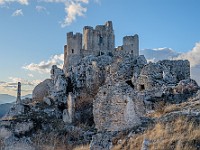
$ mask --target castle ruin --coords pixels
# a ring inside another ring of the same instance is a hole
[[[91,55],[98,56],[98,55],[107,54],[126,53],[131,54],[134,56],[139,56],[139,39],[137,34],[133,36],[127,36],[123,37],[123,45],[116,48],[115,47],[115,36],[112,21],[109,21],[104,24],[106,25],[98,25],[94,28],[89,26],[85,26],[83,29],[83,34],[79,33],[73,34],[75,33],[71,32],[67,33],[67,45],[64,46],[64,70],[65,70],[70,66],[78,64],[79,60],[84,57]]]

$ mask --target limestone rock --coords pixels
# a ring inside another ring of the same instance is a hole
[[[50,106],[52,103],[50,98],[46,97],[45,98],[44,96],[43,101]]]
[[[14,128],[14,133],[17,135],[24,135],[26,133],[30,132],[30,130],[32,130],[34,126],[33,123],[34,122],[23,122],[21,123],[17,123]]]
[[[12,119],[15,115],[19,115],[25,113],[25,110],[24,105],[20,104],[14,104],[16,105],[12,105],[10,109],[6,115],[1,119],[6,120]]]
[[[4,127],[1,127],[0,130],[0,139],[7,139],[12,136],[12,131]]]
[[[144,139],[143,141],[141,150],[149,150],[150,141],[148,139]]]
[[[93,108],[94,120],[96,127],[99,131],[119,131],[125,129],[130,128],[137,125],[141,122],[140,118],[144,113],[145,109],[143,105],[143,101],[138,101],[136,98],[136,94],[132,88],[127,84],[122,82],[123,83],[119,83],[112,85],[105,85],[101,87],[97,95],[94,100],[93,104]]]
[[[68,108],[63,111],[63,121],[66,123],[73,123],[75,116],[75,104],[74,95],[71,93],[69,93],[67,101],[68,107]]]
[[[110,150],[112,147],[112,135],[108,133],[99,133],[95,135],[92,137],[92,140],[90,146],[90,150]]]
[[[139,75],[141,70],[143,67],[147,62],[144,56],[138,56],[136,57],[130,56],[129,55],[125,57],[121,57],[117,58],[118,57],[113,58],[114,60],[114,62],[110,65],[107,68],[107,77],[106,82],[112,82],[116,83],[117,82],[131,80],[131,79],[133,75],[137,76]]]
[[[39,84],[35,87],[32,94],[33,100],[34,101],[42,101],[44,97],[50,96],[49,95],[51,90],[53,86],[52,80],[51,79],[47,79],[45,80]]]
[[[28,139],[24,138],[19,139],[15,137],[12,137],[8,139],[4,142],[4,144],[3,148],[6,150],[36,150],[36,148],[32,145],[31,144],[31,143]]]

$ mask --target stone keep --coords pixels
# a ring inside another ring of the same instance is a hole
[[[73,32],[69,32],[68,34],[67,32],[67,45],[64,46],[64,66],[68,67],[67,68],[73,64],[74,65],[78,63],[78,60],[82,59],[81,58],[81,54],[80,54],[82,47],[82,34],[80,33],[73,34]]]
[[[83,44],[83,49],[88,50],[93,50],[98,51],[104,53],[102,52],[112,51],[114,49],[115,45],[115,38],[114,33],[113,26],[111,21],[107,21],[105,25],[99,25],[94,29],[91,27],[87,26],[83,28],[83,33],[84,37]]]
[[[71,32],[67,33],[67,45],[64,46],[64,64],[63,68],[66,75],[69,70],[69,68],[78,64],[84,56],[85,57],[91,55],[97,56],[105,54],[112,54],[117,56],[121,54],[133,54],[133,56],[139,56],[139,40],[138,35],[130,36],[125,36],[123,39],[123,45],[118,47],[119,48],[115,48],[115,38],[113,26],[112,21],[109,21],[104,24],[106,25],[98,25],[94,28],[89,26],[85,26],[83,29],[83,35],[80,33],[73,34],[73,32]]]

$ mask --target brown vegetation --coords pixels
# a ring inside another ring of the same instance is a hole
[[[113,150],[141,150],[142,144],[145,138],[149,141],[149,149],[152,150],[197,150],[199,149],[198,145],[200,145],[200,123],[198,119],[194,117],[187,116],[181,115],[182,116],[175,117],[170,121],[158,121],[153,128],[146,130],[144,133],[132,135],[131,137],[127,138],[127,136],[124,136],[118,144],[113,147]],[[188,103],[176,104],[164,107],[153,113],[148,116],[150,117],[154,117],[159,118],[164,116],[164,115],[172,113],[176,111],[180,111],[186,108],[192,107],[192,109],[199,109],[200,107],[200,102],[198,101]]]

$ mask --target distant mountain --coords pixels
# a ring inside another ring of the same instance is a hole
[[[6,94],[0,94],[0,104],[8,103],[12,103],[12,102],[16,101],[16,98],[17,97]]]
[[[7,103],[3,104],[0,104],[0,118],[4,116],[9,110],[10,108],[13,104],[14,103]]]
[[[140,51],[140,55],[144,55],[145,56],[147,60],[151,61],[155,61],[156,62],[160,60],[168,59],[172,59],[177,57],[177,56],[181,54],[179,53],[178,53],[172,49],[170,48],[160,48],[156,49],[145,49]]]
[[[16,101],[16,97],[14,96],[13,96],[6,94],[0,94],[0,104],[9,103],[15,102]],[[22,96],[21,99],[28,98],[32,98],[32,94],[27,94],[29,95]]]
[[[8,111],[13,104],[13,102],[17,101],[16,100],[16,98],[17,97],[13,96],[6,94],[0,94],[0,118],[4,116]],[[32,94],[29,94],[21,97],[22,99],[27,98],[32,98]]]

